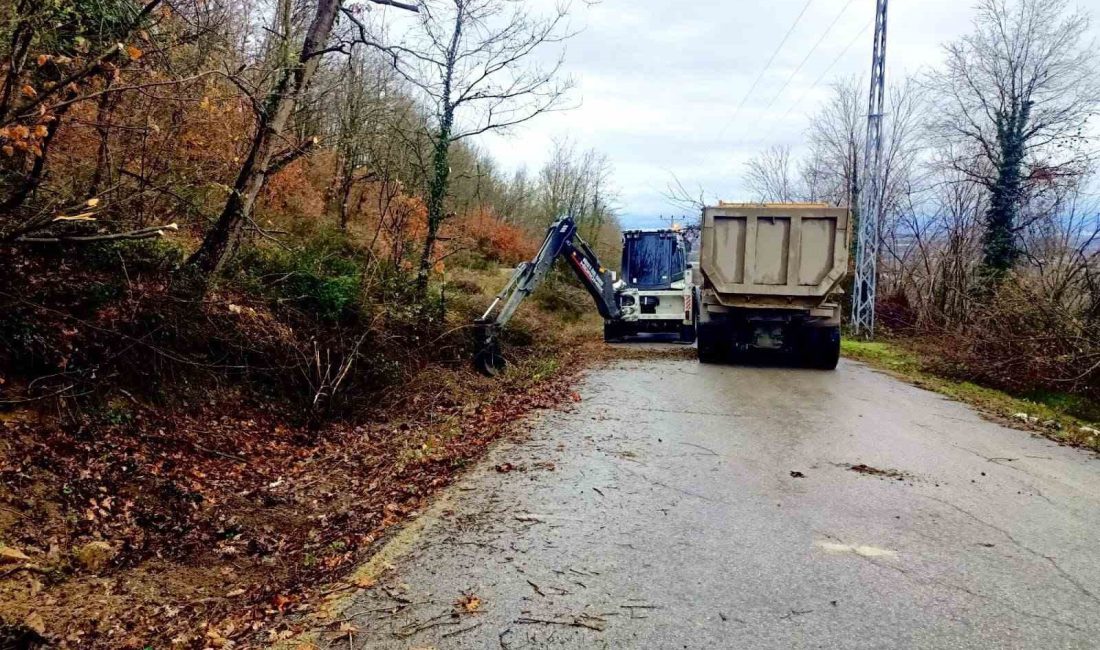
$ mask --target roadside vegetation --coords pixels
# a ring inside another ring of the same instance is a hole
[[[471,140],[476,134],[515,128],[568,100],[569,83],[551,62],[569,32],[565,5],[541,15],[499,0],[261,2],[128,0],[64,1],[14,0],[0,11],[0,321],[0,647],[193,648],[264,645],[285,635],[290,617],[309,606],[318,589],[352,567],[390,527],[413,513],[517,418],[533,409],[570,404],[569,378],[600,353],[599,324],[576,306],[586,302],[584,291],[561,277],[546,284],[506,333],[510,372],[495,382],[471,371],[469,325],[507,278],[508,268],[533,254],[553,216],[570,213],[602,255],[618,249],[618,226],[606,158],[562,140],[544,168],[504,175]]]
[[[846,350],[907,372],[918,367],[926,380],[945,377],[943,387],[977,396],[986,388],[1032,399],[1039,405],[1095,422],[1094,406],[1100,399],[1100,206],[1095,115],[1100,108],[1100,59],[1086,36],[1091,16],[1068,0],[978,0],[971,33],[944,46],[944,64],[904,79],[891,78],[884,138],[880,261],[876,304],[877,333],[888,345],[848,342]],[[819,201],[859,207],[862,188],[866,91],[856,79],[835,82],[824,104],[813,113],[806,136],[810,151],[802,157],[783,146],[759,153],[746,166],[745,180],[761,201]]]
[[[1010,426],[1039,433],[1054,440],[1100,452],[1100,402],[1070,393],[1041,390],[1026,394],[1012,394],[945,372],[934,342],[903,339],[870,342],[856,339],[844,339],[842,343],[842,352],[846,357],[867,363],[905,381],[974,406],[985,415]]]

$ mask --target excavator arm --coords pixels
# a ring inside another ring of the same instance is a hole
[[[536,290],[545,278],[558,258],[564,257],[594,301],[600,314],[607,320],[619,319],[620,314],[614,291],[612,274],[600,264],[599,259],[577,231],[577,224],[571,217],[565,216],[557,219],[550,227],[542,245],[533,259],[518,266],[505,286],[482,316],[475,321],[475,365],[484,375],[495,376],[505,367],[505,361],[500,348],[499,338],[501,330],[510,320],[521,303]]]

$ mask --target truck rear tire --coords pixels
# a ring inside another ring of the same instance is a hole
[[[623,336],[623,332],[621,326],[617,323],[608,322],[604,324],[604,342],[618,342],[622,340]]]
[[[704,324],[700,323],[697,328],[697,357],[700,362],[709,364],[716,363],[722,360],[722,351],[721,342],[719,336],[721,331],[712,323]]]
[[[804,353],[806,362],[809,367],[824,370],[833,370],[837,367],[840,355],[841,343],[840,327],[835,327],[811,328],[806,332]]]

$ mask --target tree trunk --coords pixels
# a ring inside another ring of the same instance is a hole
[[[433,157],[433,167],[429,184],[427,233],[421,255],[415,287],[415,296],[422,301],[426,296],[433,255],[439,229],[445,217],[445,200],[449,187],[449,148],[451,143],[454,115],[456,107],[452,100],[453,83],[459,44],[461,40],[465,16],[463,3],[456,3],[457,10],[454,20],[454,27],[447,52],[446,63],[442,81],[441,106],[439,132],[436,139]]]
[[[115,99],[112,93],[105,93],[99,97],[97,104],[96,123],[95,129],[99,139],[95,169],[87,193],[90,198],[98,195],[105,180],[109,185],[110,177],[110,148],[109,144],[110,128]],[[107,90],[111,85],[111,80],[107,80]]]
[[[429,186],[427,231],[420,259],[415,289],[417,298],[422,299],[426,296],[434,249],[438,238],[439,229],[445,217],[445,199],[449,184],[450,167],[448,157],[453,116],[449,108],[445,110],[433,157],[433,169]]]
[[[1025,141],[1022,133],[1029,116],[1026,110],[1011,113],[998,123],[998,143],[1001,154],[995,181],[990,187],[990,204],[985,216],[985,229],[982,242],[983,246],[982,276],[988,285],[996,285],[1014,265],[1018,252],[1015,242],[1015,229],[1021,201],[1023,181],[1021,171],[1025,155]]]
[[[355,166],[350,155],[345,155],[341,165],[338,201],[339,226],[342,232],[347,233],[350,216],[350,202],[354,185]]]
[[[41,153],[35,157],[30,170],[9,196],[0,203],[0,217],[10,217],[31,195],[41,184],[46,167],[48,151],[62,125],[62,118],[67,112],[69,107],[65,106],[54,113],[55,119],[46,125],[47,132],[40,144]],[[0,236],[0,241],[10,240],[19,235],[29,231],[28,227],[18,228],[14,232]]]
[[[28,0],[23,0],[16,6],[16,14],[22,17],[15,27],[10,38],[10,47],[6,70],[3,82],[0,86],[0,117],[6,117],[13,103],[15,86],[26,62],[27,57],[34,37],[34,31],[31,25],[31,15],[35,10],[31,8],[34,3]]]
[[[222,271],[225,263],[238,249],[243,238],[246,224],[250,219],[257,197],[265,184],[274,147],[281,138],[297,102],[316,71],[321,58],[318,52],[323,49],[329,37],[342,0],[320,0],[314,17],[309,27],[297,62],[286,69],[274,89],[269,93],[247,157],[239,173],[231,193],[218,220],[208,233],[200,247],[188,261],[188,266],[197,272],[204,289],[210,279]]]

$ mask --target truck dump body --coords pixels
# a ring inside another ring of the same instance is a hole
[[[704,209],[700,265],[706,284],[713,289],[721,303],[747,305],[755,301],[764,306],[775,304],[778,297],[786,304],[816,305],[836,289],[846,272],[848,260],[848,209],[831,207],[821,204],[721,204]]]
[[[699,276],[697,286],[699,360],[708,362],[754,350],[782,350],[798,354],[812,367],[835,369],[840,347],[840,304],[834,299],[846,274],[848,259],[849,209],[819,204],[745,204],[723,203],[703,210]]]

